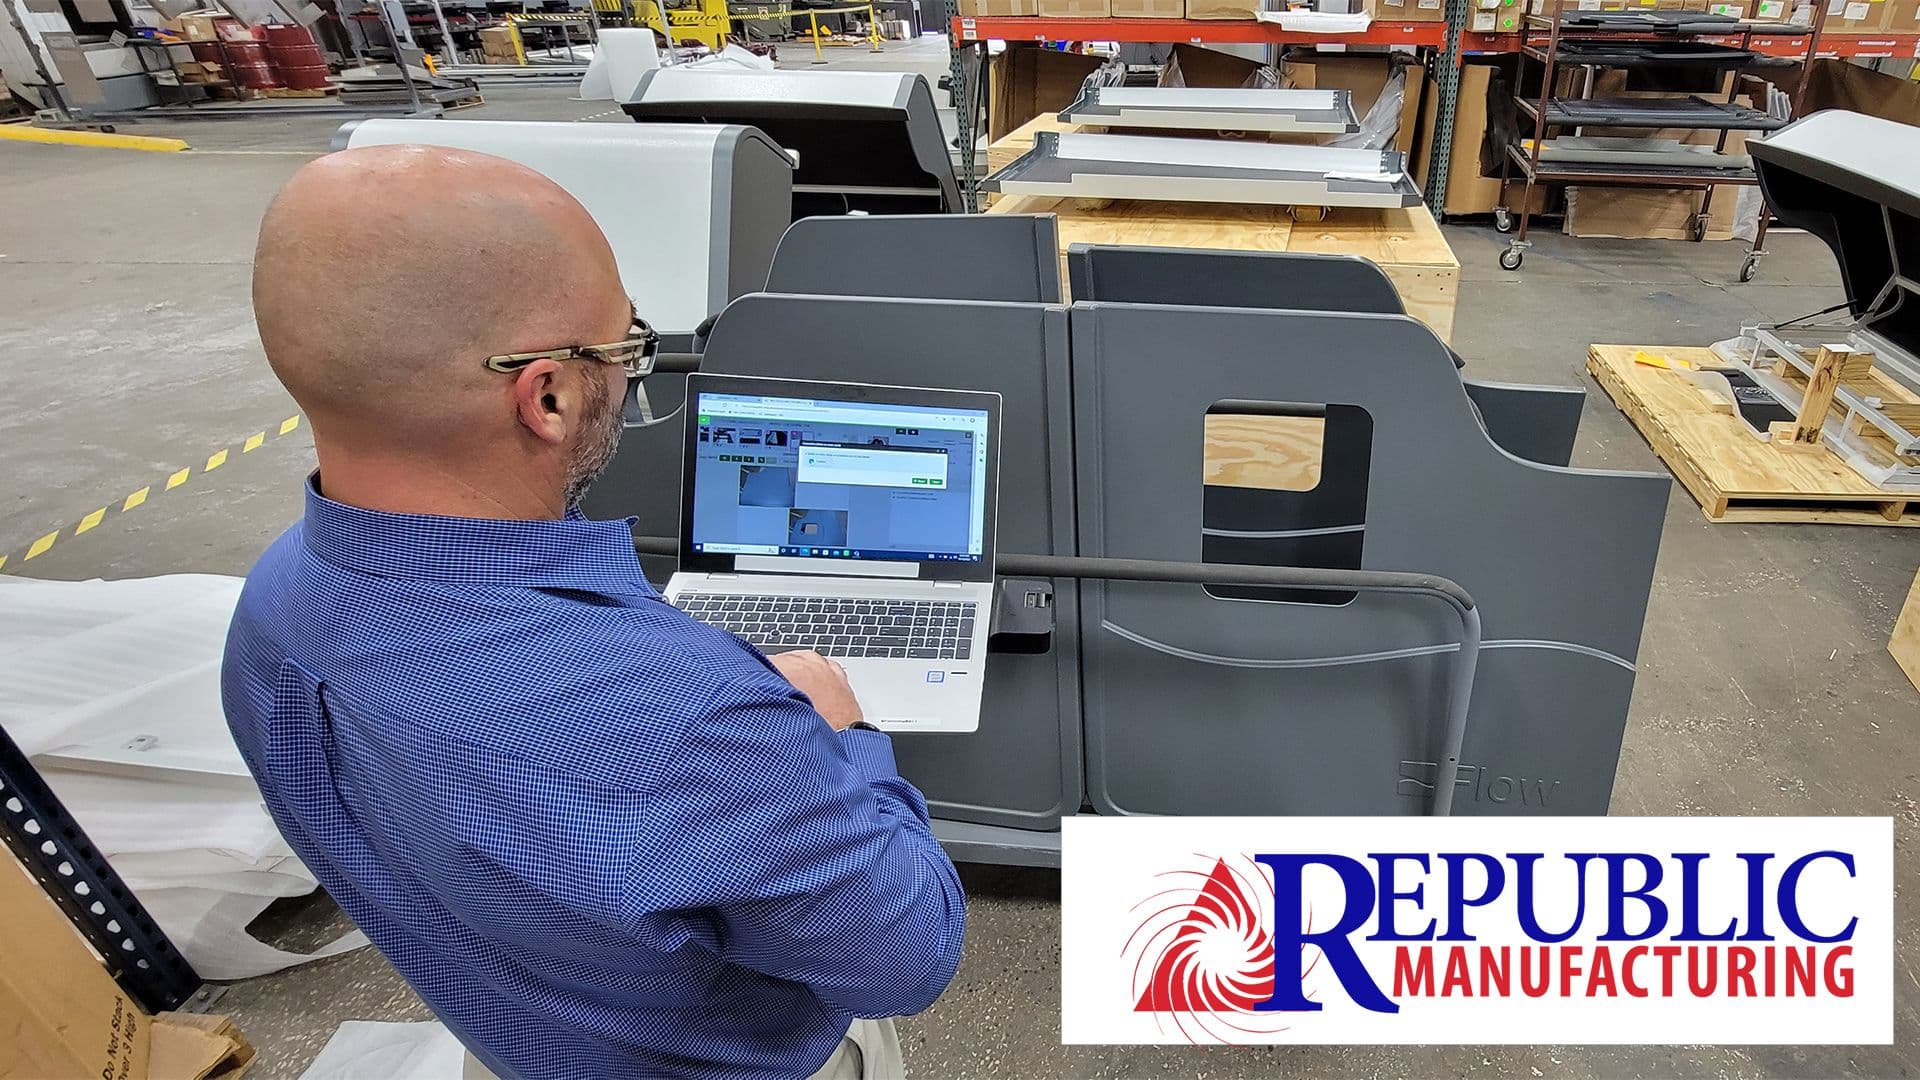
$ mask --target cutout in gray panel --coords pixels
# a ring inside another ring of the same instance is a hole
[[[1354,405],[1223,400],[1208,407],[1206,421],[1201,560],[1214,563],[1349,569],[1362,567],[1374,423],[1366,408]],[[1343,607],[1354,599],[1356,593],[1231,586],[1205,586],[1214,598]]]

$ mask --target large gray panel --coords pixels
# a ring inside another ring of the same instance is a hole
[[[793,223],[781,239],[766,286],[768,292],[1052,303],[1061,300],[1055,221],[1052,215],[977,215],[817,216]]]
[[[1389,314],[1406,313],[1396,286],[1376,264],[1358,256],[1074,244],[1067,253],[1072,296],[1078,301]],[[1468,393],[1489,436],[1510,453],[1543,464],[1567,465],[1585,396],[1581,388],[1489,383],[1466,379]],[[1448,350],[1457,368],[1464,363]]]
[[[1067,258],[1073,299],[1081,301],[1404,314],[1404,305],[1393,282],[1371,261],[1355,256],[1339,255],[1073,244]]]
[[[1041,554],[1074,554],[1066,310],[1056,307],[1017,304],[756,294],[737,299],[714,324],[701,365],[705,371],[999,391],[1004,396],[998,541],[1000,550]],[[1040,655],[994,654],[989,658],[981,727],[973,734],[896,734],[893,742],[902,773],[924,791],[938,818],[1053,831],[1060,814],[1078,811],[1082,798],[1076,584],[1055,581],[1056,630],[1051,651]],[[680,420],[677,414],[652,428],[630,428],[612,465],[590,494],[586,509],[594,518],[637,514],[640,535],[675,535],[678,527]],[[677,408],[684,397],[684,381],[656,375],[646,381],[655,409]],[[671,560],[647,560],[657,582],[671,574]]]
[[[1562,387],[1495,383],[1463,378],[1463,384],[1487,433],[1505,450],[1527,460],[1541,464],[1565,466],[1569,465],[1586,397],[1584,388],[1576,386]]]
[[[1076,460],[1082,555],[1187,560],[1201,558],[1202,421],[1209,404],[1229,399],[1360,406],[1373,423],[1363,567],[1438,574],[1462,584],[1479,602],[1487,644],[1475,685],[1464,760],[1472,776],[1507,777],[1505,802],[1461,790],[1457,813],[1603,812],[1609,799],[1670,481],[1665,475],[1593,473],[1531,464],[1497,450],[1475,419],[1465,391],[1432,331],[1406,317],[1095,304],[1073,309]],[[1417,814],[1426,802],[1411,795],[1440,738],[1442,664],[1459,632],[1451,612],[1430,601],[1362,594],[1343,607],[1217,600],[1196,587],[1087,582],[1081,596],[1090,801],[1103,812]],[[1523,779],[1550,786],[1548,805],[1512,797]]]
[[[728,259],[725,268],[724,292],[715,306],[715,313],[729,300],[762,288],[792,213],[793,166],[782,150],[759,132],[749,130],[751,137],[744,133],[722,144],[723,159],[715,169],[715,187],[724,189],[725,200],[716,199],[716,205],[732,207],[726,219]]]

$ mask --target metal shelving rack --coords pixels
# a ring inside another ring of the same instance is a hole
[[[969,209],[977,209],[975,123],[963,58],[966,50],[983,49],[987,41],[1105,41],[1139,43],[1217,43],[1221,44],[1411,46],[1430,48],[1446,60],[1433,66],[1440,74],[1438,109],[1443,137],[1435,139],[1428,175],[1429,201],[1437,203],[1432,192],[1444,192],[1451,150],[1451,133],[1459,82],[1457,74],[1461,46],[1473,37],[1464,32],[1468,0],[1445,0],[1448,20],[1412,22],[1374,21],[1365,32],[1336,34],[1287,31],[1275,24],[1253,20],[1206,20],[1125,18],[987,17],[960,16],[953,0],[945,0],[950,29],[951,67],[950,84],[958,113],[958,138],[963,194]]]
[[[1468,31],[1468,0],[1446,0],[1446,21],[1408,22],[1377,21],[1359,34],[1316,34],[1285,31],[1272,24],[1254,21],[1024,16],[961,16],[953,0],[944,0],[951,45],[951,85],[959,115],[959,146],[963,192],[970,208],[974,207],[977,121],[974,109],[983,103],[965,57],[983,51],[986,41],[1086,41],[1267,44],[1410,45],[1428,48],[1445,61],[1433,65],[1438,90],[1436,131],[1427,192],[1430,205],[1441,206],[1446,186],[1459,83],[1458,66],[1463,54],[1518,53],[1525,33]],[[1879,33],[1832,36],[1821,42],[1805,28],[1756,26],[1748,33],[1700,36],[1702,41],[1742,40],[1751,51],[1775,58],[1804,60],[1808,57],[1920,57],[1920,33]],[[1818,19],[1824,21],[1825,5],[1816,5]]]
[[[1738,83],[1729,67],[1729,89],[1719,109],[1703,109],[1689,122],[1667,117],[1600,116],[1605,110],[1587,109],[1597,71],[1656,65],[1717,65],[1716,60],[1627,60],[1569,55],[1567,46],[1605,44],[1634,46],[1658,42],[1729,46],[1752,53],[1756,36],[1773,37],[1779,26],[1744,22],[1706,31],[1615,26],[1568,26],[1563,18],[1567,0],[1554,0],[1550,13],[1526,17],[1517,43],[1523,77],[1529,60],[1542,67],[1538,96],[1525,96],[1516,80],[1515,105],[1523,117],[1532,121],[1532,139],[1508,144],[1502,160],[1501,204],[1495,211],[1496,230],[1515,234],[1498,258],[1502,268],[1512,271],[1522,266],[1535,184],[1546,183],[1695,189],[1704,191],[1700,208],[1690,221],[1689,232],[1695,242],[1705,238],[1714,191],[1719,185],[1758,185],[1754,169],[1680,165],[1642,165],[1541,161],[1550,129],[1578,130],[1583,126],[1615,128],[1682,128],[1717,131],[1714,153],[1723,152],[1731,130],[1763,131],[1786,123],[1737,104]],[[1826,4],[1816,3],[1813,27],[1793,39],[1802,44],[1800,89],[1803,93],[1826,15]],[[1763,254],[1768,215],[1761,213],[1753,243],[1739,270],[1739,281],[1750,281]],[[1562,72],[1577,67],[1586,75],[1577,97],[1556,97]],[[1517,226],[1506,196],[1517,166],[1524,181]],[[1545,29],[1545,46],[1535,43],[1540,29]]]

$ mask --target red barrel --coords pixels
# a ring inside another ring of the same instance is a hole
[[[329,70],[324,57],[307,28],[297,25],[270,25],[263,28],[269,60],[286,86],[300,90],[320,90],[328,87]]]
[[[224,65],[224,61],[219,44],[209,41],[195,41],[188,44],[195,61],[220,67]]]
[[[249,89],[265,89],[282,86],[270,61],[264,44],[247,41],[229,41],[226,46],[229,73],[239,86]]]

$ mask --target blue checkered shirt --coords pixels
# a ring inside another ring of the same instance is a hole
[[[373,512],[327,500],[309,483],[305,518],[272,544],[249,576],[227,641],[222,694],[231,729],[283,835],[338,903],[475,1055],[502,1077],[806,1077],[826,1062],[854,1018],[913,1014],[932,1002],[956,973],[966,905],[955,870],[930,833],[924,798],[896,774],[888,736],[867,730],[836,733],[753,648],[668,606],[644,579],[625,522],[470,520]]]

